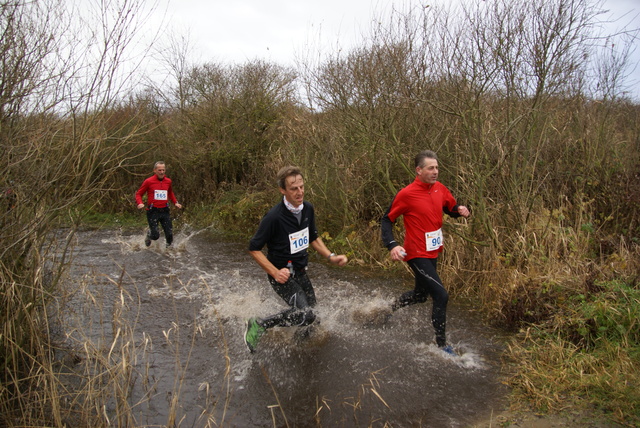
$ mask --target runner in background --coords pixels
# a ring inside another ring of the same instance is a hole
[[[154,175],[144,180],[135,197],[138,209],[146,208],[142,198],[146,193],[146,199],[147,217],[149,229],[145,238],[145,246],[150,246],[152,240],[159,240],[160,234],[158,224],[160,224],[164,232],[167,247],[170,247],[173,241],[172,222],[170,214],[169,202],[173,203],[177,209],[181,209],[182,205],[178,203],[172,189],[172,180],[165,175],[166,171],[166,167],[164,161],[159,161],[154,164]]]

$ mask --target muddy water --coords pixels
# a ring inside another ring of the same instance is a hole
[[[115,337],[131,351],[129,358],[134,368],[128,382],[128,404],[138,426],[164,426],[175,416],[175,426],[280,427],[466,427],[489,417],[494,409],[504,406],[505,389],[499,381],[501,345],[497,333],[482,324],[471,312],[449,300],[448,339],[462,355],[457,358],[445,356],[434,346],[429,303],[400,309],[385,321],[384,315],[392,299],[408,287],[407,282],[375,278],[375,273],[330,267],[313,258],[308,271],[319,301],[315,311],[320,321],[306,332],[296,328],[271,329],[263,338],[256,353],[250,354],[243,343],[244,320],[251,316],[267,316],[285,308],[270,287],[262,270],[252,261],[243,244],[222,242],[206,231],[178,233],[173,248],[166,250],[159,240],[146,249],[141,231],[131,235],[117,231],[81,231],[70,274],[69,289],[74,291],[64,311],[68,346],[85,347],[89,343],[114,360],[119,351],[111,346]],[[118,419],[118,399],[106,399],[104,412],[113,421]]]

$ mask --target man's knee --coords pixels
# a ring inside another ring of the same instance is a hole
[[[448,303],[449,297],[449,295],[447,291],[443,289],[440,289],[439,291],[433,294],[433,298],[437,305],[439,306],[446,307]]]

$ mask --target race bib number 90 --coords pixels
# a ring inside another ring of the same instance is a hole
[[[302,230],[294,233],[289,234],[290,246],[290,251],[292,255],[303,250],[309,247],[309,230],[310,229],[306,228]]]
[[[442,229],[437,230],[432,232],[428,232],[425,234],[426,240],[426,251],[434,251],[439,249],[443,244],[443,238]]]
[[[168,191],[166,190],[155,190],[154,193],[154,199],[160,201],[166,201],[168,198]]]

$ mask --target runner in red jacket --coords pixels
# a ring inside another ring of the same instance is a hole
[[[447,188],[438,181],[438,164],[437,155],[431,151],[422,151],[415,158],[416,177],[413,182],[398,192],[381,221],[382,241],[389,250],[392,261],[407,261],[415,275],[415,289],[405,293],[394,302],[392,309],[395,310],[408,305],[425,302],[430,295],[433,299],[432,322],[436,335],[436,344],[448,354],[455,354],[452,348],[446,344],[446,309],[448,301],[448,294],[437,273],[437,258],[443,247],[442,225],[443,221],[443,212],[453,217],[469,217],[470,213],[468,207],[457,205],[455,199]],[[404,246],[395,241],[393,233],[393,224],[400,215],[404,218],[405,235]]]
[[[149,228],[145,240],[145,245],[150,246],[152,240],[159,240],[160,233],[158,227],[158,222],[162,226],[165,236],[167,248],[173,243],[172,222],[170,214],[169,202],[173,203],[177,209],[181,209],[182,205],[178,203],[172,189],[172,183],[171,179],[165,176],[166,167],[164,162],[159,161],[154,164],[154,175],[146,179],[136,193],[135,196],[138,210],[146,207],[142,197],[146,194],[147,217]]]

